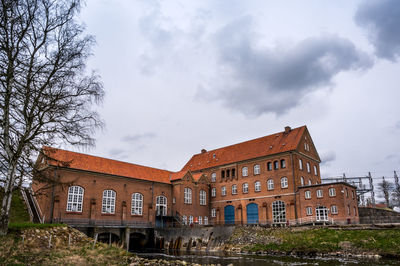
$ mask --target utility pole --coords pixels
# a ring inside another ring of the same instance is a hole
[[[365,206],[365,201],[364,194],[361,194],[360,197],[360,205]],[[362,179],[360,176],[359,181],[359,188],[360,190],[363,189]]]
[[[372,177],[370,172],[368,172],[368,176],[371,190],[371,200],[372,206],[376,207],[375,206],[375,195],[373,181]]]
[[[394,177],[396,189],[399,191],[399,186],[400,188],[399,181],[399,177],[397,175],[396,171],[394,171]]]

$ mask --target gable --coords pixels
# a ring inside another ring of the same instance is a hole
[[[321,161],[321,160],[316,148],[309,132],[306,128],[300,139],[297,149],[297,151],[310,157],[314,159],[319,162]]]

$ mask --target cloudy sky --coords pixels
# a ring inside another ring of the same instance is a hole
[[[341,0],[327,1],[204,0],[200,1],[106,0],[88,0],[80,16],[86,25],[87,32],[96,36],[97,44],[93,49],[94,55],[87,66],[100,72],[106,92],[106,98],[99,110],[106,124],[105,131],[97,133],[97,147],[83,151],[95,155],[176,171],[180,170],[189,158],[202,149],[213,149],[281,131],[287,125],[294,127],[307,125],[322,159],[322,177],[337,176],[345,172],[347,176],[364,175],[370,171],[374,177],[393,176],[393,170],[400,171],[400,88],[400,2],[396,0],[356,1]]]

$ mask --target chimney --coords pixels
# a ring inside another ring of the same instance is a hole
[[[286,126],[285,129],[285,133],[289,133],[291,131],[291,127],[290,126]]]
[[[207,150],[206,149],[202,149],[201,152],[202,154],[207,152]]]

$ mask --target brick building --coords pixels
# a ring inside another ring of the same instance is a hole
[[[41,210],[42,218],[47,221],[62,221],[68,223],[97,224],[117,224],[137,226],[206,224],[288,224],[318,222],[354,223],[358,221],[357,199],[354,186],[344,183],[321,184],[321,178],[319,169],[320,159],[307,128],[305,126],[293,129],[286,127],[284,131],[256,139],[209,151],[203,150],[193,156],[179,172],[173,172],[52,148],[44,148],[38,160],[42,174],[56,183],[35,181],[32,186]]]

